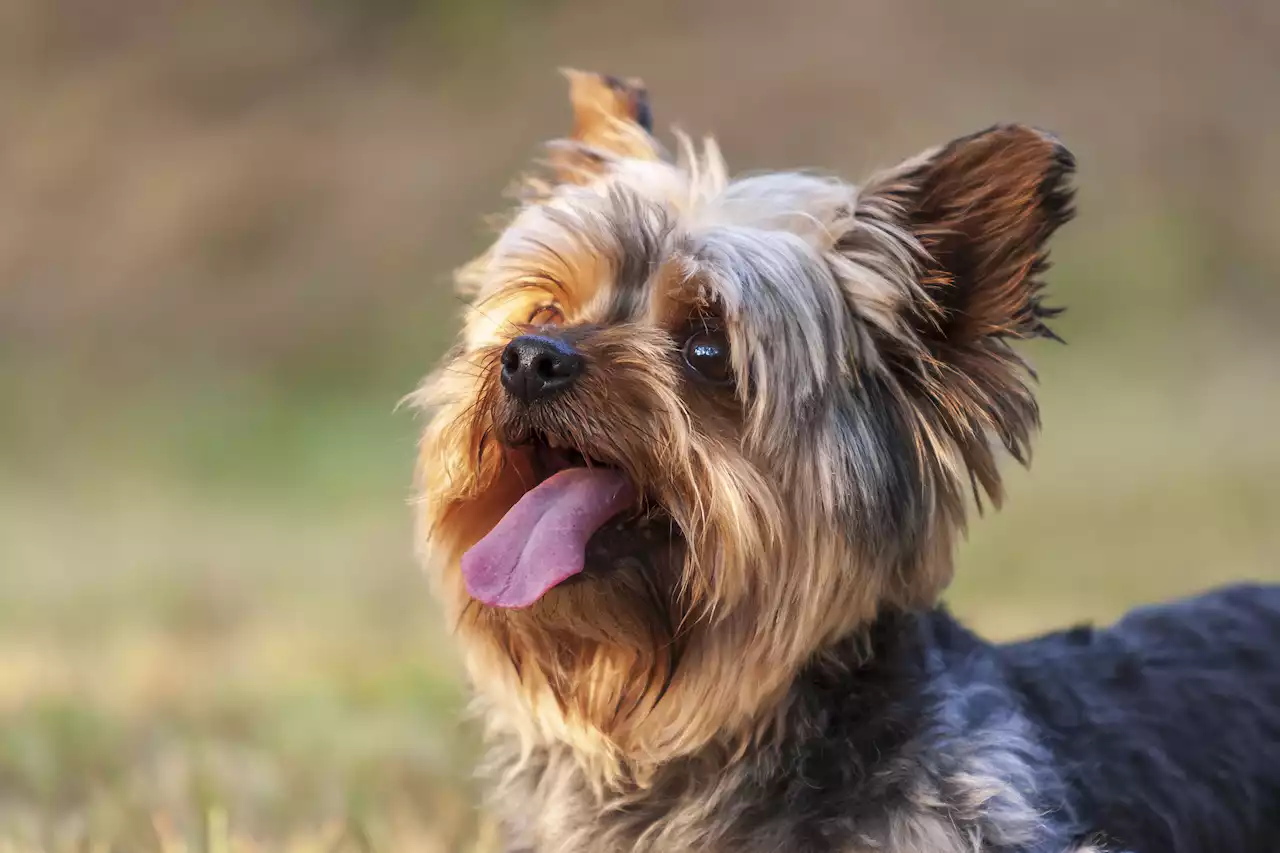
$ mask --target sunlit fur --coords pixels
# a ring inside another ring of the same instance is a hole
[[[832,177],[788,171],[733,179],[715,143],[678,138],[674,158],[653,138],[645,92],[637,83],[570,71],[574,132],[551,145],[544,170],[520,184],[521,201],[490,248],[457,275],[468,306],[460,342],[412,399],[430,414],[418,460],[420,541],[461,644],[491,738],[496,795],[515,849],[550,851],[769,851],[798,849],[827,851],[1061,851],[1093,841],[1072,808],[1064,778],[1001,672],[1023,664],[1017,650],[1002,665],[934,605],[952,575],[952,556],[970,501],[1001,501],[997,449],[1025,462],[1039,417],[1028,371],[1010,342],[1051,335],[1040,296],[1046,240],[1070,215],[1072,158],[1054,138],[1023,126],[999,126],[926,152],[857,186]],[[627,472],[641,494],[633,545],[608,572],[553,589],[527,610],[503,610],[469,598],[459,560],[533,484],[522,445],[535,431]],[[531,329],[561,337],[585,357],[586,370],[571,392],[547,406],[519,406],[500,387],[498,361],[509,339]],[[728,332],[735,381],[727,388],[698,382],[681,361],[680,346],[691,330],[714,323]],[[838,756],[830,782],[811,782],[804,755]],[[864,694],[866,684],[893,684],[893,690]]]

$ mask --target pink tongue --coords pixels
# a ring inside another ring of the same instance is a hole
[[[634,493],[629,478],[619,470],[599,468],[570,468],[558,472],[524,495],[485,537],[464,554],[460,563],[466,586],[471,596],[489,605],[507,608],[523,608],[532,604],[553,587],[583,569],[587,543],[592,534],[631,503]]]

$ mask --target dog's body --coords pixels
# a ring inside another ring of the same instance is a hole
[[[698,755],[670,764],[648,785],[598,798],[564,747],[550,747],[521,762],[497,752],[504,772],[520,765],[495,799],[512,826],[512,850],[597,851],[709,851],[730,853],[870,853],[874,851],[1068,853],[1079,850],[1197,853],[1274,853],[1280,846],[1280,587],[1237,587],[1175,604],[1136,611],[1108,630],[1078,629],[1008,646],[992,646],[963,629],[943,610],[885,616],[871,628],[869,648],[853,641],[829,649],[800,674],[783,703],[782,738],[745,756]]]
[[[461,275],[475,306],[460,344],[418,397],[435,412],[422,444],[423,526],[491,733],[496,809],[507,825],[509,850],[524,853],[1068,853],[1092,848],[1137,853],[1270,853],[1280,849],[1280,588],[1240,588],[1133,614],[1109,630],[1080,629],[1016,645],[989,646],[937,608],[965,520],[967,493],[1001,499],[993,444],[1024,460],[1039,414],[1011,340],[1052,336],[1040,293],[1047,237],[1070,216],[1072,158],[1055,139],[1019,125],[994,128],[921,155],[857,188],[837,180],[787,173],[731,181],[714,145],[672,164],[652,137],[644,91],[637,84],[573,73],[575,132],[552,149],[552,178],[526,182],[527,200],[492,249]]]

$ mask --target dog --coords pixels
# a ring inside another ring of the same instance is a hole
[[[457,633],[490,744],[486,769],[509,853],[1068,853],[1275,853],[1280,850],[1280,587],[1240,586],[1132,613],[1108,629],[1078,628],[1011,645],[991,645],[961,626],[939,603],[969,511],[1001,500],[1000,453],[1025,463],[1039,417],[1030,371],[1012,346],[1023,339],[1055,338],[1043,292],[1049,237],[1073,215],[1073,157],[1055,136],[1021,125],[1000,125],[928,151],[859,185],[797,171],[731,179],[716,144],[679,136],[673,155],[656,139],[642,83],[568,71],[574,126],[520,186],[522,198],[491,247],[456,276],[468,307],[461,339],[412,398],[429,413],[418,458],[420,543]]]

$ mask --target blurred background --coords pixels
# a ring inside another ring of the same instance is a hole
[[[569,127],[561,64],[645,78],[660,128],[716,133],[734,170],[813,165],[854,177],[995,121],[1020,120],[1055,130],[1079,156],[1079,217],[1057,240],[1052,281],[1068,346],[1034,343],[1046,424],[1031,473],[1010,470],[1008,507],[975,523],[950,600],[960,614],[993,637],[1014,637],[1240,578],[1280,578],[1280,11],[1275,2],[856,2],[828,0],[611,3],[580,0],[227,0],[205,4],[136,0],[0,0],[0,849],[10,853],[270,850],[459,851],[485,845],[469,778],[475,747],[453,654],[411,550],[410,469],[417,423],[394,405],[435,362],[461,313],[447,276],[484,243],[483,215],[503,209],[502,190],[544,141]]]

